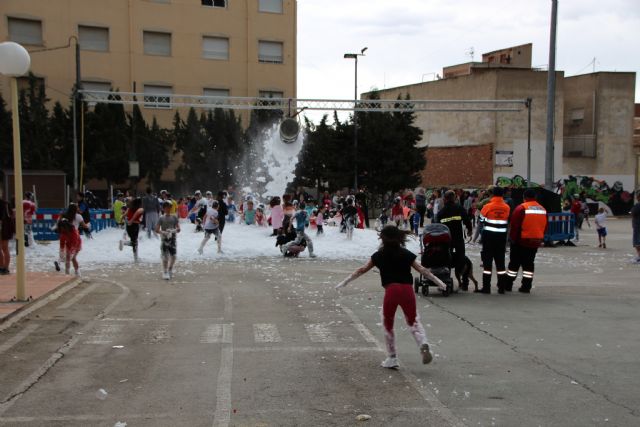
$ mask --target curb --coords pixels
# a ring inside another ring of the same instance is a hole
[[[82,279],[78,278],[71,278],[62,284],[36,299],[28,302],[11,313],[0,319],[0,333],[11,327],[14,324],[34,311],[57,299],[73,288],[82,283]]]

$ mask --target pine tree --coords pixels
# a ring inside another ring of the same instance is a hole
[[[56,168],[65,172],[67,176],[67,182],[72,182],[74,172],[73,161],[73,125],[71,111],[65,110],[59,102],[56,102],[50,116],[48,125],[50,141],[50,145],[52,152],[52,157]]]
[[[40,170],[52,169],[54,165],[50,152],[50,143],[48,133],[48,125],[49,115],[46,106],[47,100],[44,86],[40,84],[37,78],[31,72],[28,77],[28,84],[27,88],[20,91],[19,98],[20,128],[23,169],[30,170],[42,169]]]
[[[6,104],[1,94],[0,95],[0,153],[3,153],[0,157],[0,168],[12,170],[13,168],[12,122],[11,111],[6,109]]]

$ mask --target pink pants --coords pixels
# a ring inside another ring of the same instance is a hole
[[[395,338],[393,329],[395,314],[399,305],[404,314],[407,325],[418,346],[427,343],[426,333],[420,321],[420,317],[416,310],[416,301],[413,287],[409,284],[392,283],[385,288],[385,293],[381,315],[384,328],[384,332],[388,355],[392,357],[396,357]]]

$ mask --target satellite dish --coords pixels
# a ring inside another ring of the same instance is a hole
[[[293,118],[289,117],[283,120],[280,125],[280,137],[283,142],[289,144],[293,143],[297,140],[300,130],[300,126],[297,120]]]

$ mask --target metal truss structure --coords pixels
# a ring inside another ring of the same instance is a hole
[[[356,100],[275,98],[239,97],[223,97],[169,94],[157,94],[126,92],[80,90],[82,101],[90,104],[99,103],[105,103],[129,105],[136,105],[160,109],[186,108],[213,109],[218,108],[240,110],[287,110],[291,112],[307,110],[326,111],[387,112],[519,112],[529,108],[528,99],[501,100]]]

